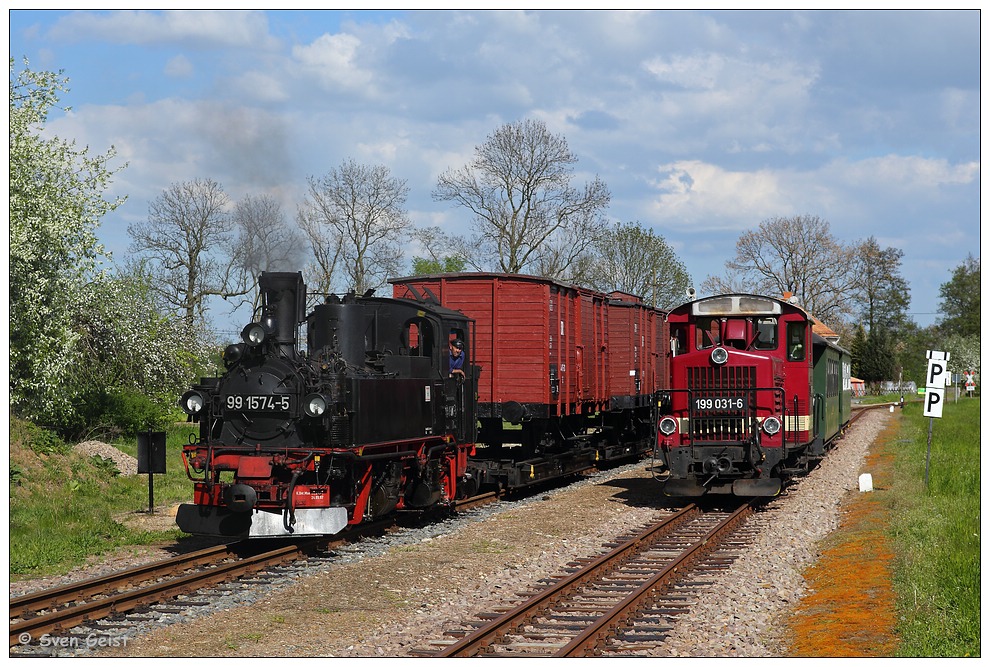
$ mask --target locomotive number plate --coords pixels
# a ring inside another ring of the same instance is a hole
[[[722,397],[694,397],[692,403],[693,410],[697,412],[710,411],[745,411],[749,405],[745,396],[724,396]]]
[[[291,398],[287,395],[235,395],[233,394],[226,397],[225,404],[227,409],[241,411],[274,412],[274,411],[287,412],[291,410]]]

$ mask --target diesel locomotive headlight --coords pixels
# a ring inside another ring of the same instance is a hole
[[[242,331],[241,336],[245,343],[252,346],[257,346],[262,344],[268,337],[268,331],[264,325],[258,322],[247,325]]]
[[[193,390],[189,390],[180,398],[180,406],[188,415],[195,415],[202,411],[205,404],[205,398],[199,391]]]
[[[328,404],[326,397],[320,394],[314,393],[306,396],[303,405],[303,410],[306,415],[310,417],[317,417],[321,415],[326,411]]]
[[[659,424],[659,429],[665,436],[669,436],[675,432],[677,428],[677,424],[676,420],[670,417],[664,417]]]
[[[718,365],[724,364],[728,359],[728,354],[725,348],[721,347],[716,347],[711,354],[711,358],[712,362]]]
[[[779,419],[775,417],[768,417],[763,420],[762,427],[767,434],[772,436],[779,432],[781,428],[781,423]]]

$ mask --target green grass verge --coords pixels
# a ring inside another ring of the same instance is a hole
[[[9,529],[10,575],[14,579],[60,574],[85,562],[89,556],[102,554],[127,545],[141,545],[184,536],[178,529],[152,530],[128,527],[127,518],[148,510],[148,475],[123,477],[99,459],[68,450],[40,453],[33,451],[18,437],[21,429],[12,418],[10,453]],[[171,504],[191,500],[192,484],[187,478],[181,459],[181,448],[188,440],[191,427],[179,426],[169,430],[167,437],[167,474],[154,476],[154,495],[156,512]],[[113,443],[123,452],[136,457],[136,438],[133,442]]]
[[[907,657],[959,657],[980,655],[980,400],[975,397],[945,404],[943,418],[933,420],[932,440],[927,487],[925,481],[929,418],[923,417],[921,404],[908,404],[904,410],[905,418],[897,446],[894,488],[892,494],[892,529],[897,551],[894,580],[898,600],[900,655]]]

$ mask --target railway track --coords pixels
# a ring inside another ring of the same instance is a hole
[[[314,539],[291,544],[264,548],[258,553],[258,547],[241,542],[208,548],[179,557],[132,568],[110,575],[33,593],[10,600],[10,646],[27,645],[47,634],[62,633],[76,626],[87,624],[112,616],[128,613],[296,560],[310,556],[319,548],[326,548],[327,540]]]
[[[443,657],[493,656],[497,657],[528,656],[580,657],[605,653],[618,654],[654,647],[670,629],[673,618],[687,610],[694,590],[705,586],[712,572],[728,567],[742,552],[750,536],[741,525],[756,503],[747,503],[732,511],[705,511],[693,503],[660,522],[624,539],[605,555],[575,564],[575,571],[556,580],[512,609],[490,614],[476,624],[478,629],[448,632],[462,637],[448,641],[447,647],[413,650],[412,655]]]
[[[247,540],[214,546],[168,559],[138,566],[103,576],[38,591],[10,599],[9,604],[10,631],[9,646],[26,646],[46,635],[60,633],[110,617],[123,616],[163,602],[178,606],[205,603],[174,600],[181,596],[253,575],[290,562],[311,557],[362,537],[384,533],[397,527],[395,521],[387,520],[361,526],[340,537],[311,538],[287,543],[282,540]],[[456,502],[455,510],[461,512],[499,500],[499,494],[491,492]]]

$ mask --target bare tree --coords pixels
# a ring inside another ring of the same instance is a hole
[[[229,249],[233,247],[233,222],[227,210],[229,200],[221,185],[210,179],[173,184],[149,204],[149,219],[128,226],[128,234],[132,237],[131,251],[144,254],[150,261],[148,268],[154,276],[153,287],[167,306],[180,312],[189,328],[205,319],[206,301],[209,296],[230,297],[244,295],[247,290],[236,268],[235,258]]]
[[[550,133],[542,121],[525,120],[501,126],[481,145],[475,148],[475,159],[468,166],[442,173],[432,197],[436,200],[452,202],[469,210],[474,218],[475,232],[466,246],[468,262],[479,269],[493,263],[496,270],[512,273],[535,270],[549,277],[562,278],[573,272],[571,267],[590,247],[605,227],[604,212],[611,200],[607,185],[598,178],[579,189],[571,185],[572,169],[577,160],[562,136]]]
[[[321,291],[329,292],[336,288],[350,289],[361,292],[384,285],[389,277],[397,274],[401,266],[404,245],[409,236],[410,221],[404,208],[408,188],[404,180],[391,177],[387,166],[362,166],[349,158],[321,178],[310,177],[306,200],[299,208],[299,223],[309,241],[316,264],[309,281]]]
[[[687,288],[690,284],[690,277],[685,266],[663,237],[635,222],[616,225],[603,235],[596,245],[590,283],[595,288],[606,292],[618,290],[641,296],[654,307],[668,309],[685,301]]]
[[[282,271],[294,269],[298,264],[304,251],[304,243],[299,233],[288,225],[279,203],[273,196],[265,195],[255,197],[248,195],[237,204],[232,217],[241,231],[234,252],[238,268],[246,274],[246,284],[251,286],[253,306],[257,308],[260,298],[256,277],[263,271]]]
[[[816,216],[805,215],[788,218],[773,218],[761,222],[758,229],[745,232],[736,243],[736,257],[726,264],[727,272],[724,277],[711,276],[703,284],[703,289],[713,292],[732,291],[748,291],[779,297],[786,292],[794,294],[801,306],[826,323],[838,321],[853,312],[854,300],[860,286],[857,270],[857,246],[845,246],[832,236],[828,222]]]

